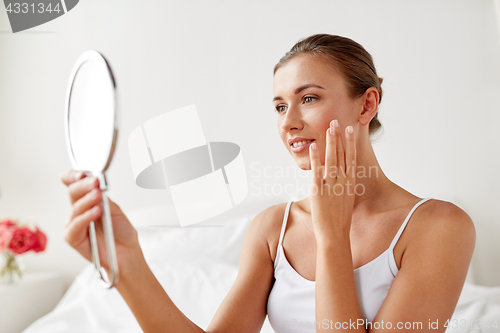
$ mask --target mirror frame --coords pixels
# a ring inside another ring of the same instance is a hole
[[[90,221],[89,232],[89,237],[91,245],[92,258],[100,284],[105,288],[110,289],[118,283],[119,277],[119,272],[110,210],[106,193],[108,187],[105,172],[108,168],[113,157],[116,148],[118,132],[118,95],[116,83],[113,73],[109,64],[103,55],[97,51],[93,50],[88,50],[79,56],[72,69],[66,93],[64,122],[65,124],[65,134],[68,152],[72,165],[74,169],[81,170],[79,165],[75,158],[70,138],[69,128],[70,106],[70,101],[76,76],[81,66],[88,61],[98,65],[100,70],[104,70],[109,76],[110,81],[112,85],[113,97],[113,136],[108,158],[102,170],[84,170],[88,176],[88,173],[99,178],[100,188],[102,191],[102,199],[101,201],[103,212],[101,219],[105,239],[105,243],[108,254],[110,274],[110,278],[105,279],[103,275],[108,275],[106,271],[101,267],[100,262],[94,221]],[[95,175],[94,172],[100,172]]]
[[[112,82],[114,94],[113,102],[114,116],[113,124],[114,130],[109,157],[101,173],[105,172],[109,166],[113,157],[116,148],[118,132],[118,117],[117,88],[115,79],[109,64],[102,54],[95,50],[88,50],[79,56],[73,67],[71,72],[65,99],[65,113],[64,117],[65,127],[65,135],[67,144],[68,154],[69,154],[72,166],[80,170],[78,163],[75,158],[71,144],[69,131],[70,103],[71,96],[73,89],[73,84],[79,69],[85,62],[90,61],[96,64],[108,73],[111,82]]]

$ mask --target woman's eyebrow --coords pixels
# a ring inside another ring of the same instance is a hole
[[[306,85],[301,86],[295,90],[295,94],[297,94],[301,92],[302,90],[312,87],[320,88],[321,89],[326,89],[321,86],[314,84],[304,84]]]
[[[309,88],[314,87],[322,89],[326,89],[324,87],[314,84],[306,84],[297,88],[294,93],[297,94],[301,92],[303,90]],[[279,96],[277,96],[273,98],[273,102],[277,100],[282,100],[283,98]]]

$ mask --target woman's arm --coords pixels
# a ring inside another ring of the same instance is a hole
[[[204,332],[181,313],[167,295],[150,270],[144,258],[139,242],[137,232],[118,205],[108,198],[111,213],[114,237],[120,275],[119,280],[115,287],[120,293],[134,314],[144,332]],[[92,261],[88,228],[91,221],[95,221],[96,229],[96,235],[101,261],[101,265],[109,275],[110,270],[107,257],[101,218],[102,210],[100,206],[102,196],[98,180],[94,177],[88,177],[83,173],[72,169],[60,176],[61,180],[68,188],[72,209],[70,218],[66,225],[64,234],[65,240],[87,260]]]
[[[268,236],[273,230],[273,221],[281,221],[283,211],[277,206],[272,206],[256,216],[251,223],[246,233],[241,256],[239,272],[236,281],[219,308],[207,331],[212,333],[233,332],[259,332],[265,319],[267,299],[273,279],[273,262],[269,253]],[[115,287],[127,303],[144,332],[180,332],[184,333],[205,332],[185,316],[174,304],[151,271],[146,262],[139,244],[137,232],[118,206],[108,198],[111,210],[113,227],[120,272],[120,278]],[[96,230],[98,246],[100,251],[101,265],[109,275],[109,271],[102,228],[100,219],[101,213],[100,205],[101,195],[96,177],[87,178],[83,173],[70,170],[61,176],[62,182],[68,187],[72,210],[71,216],[65,227],[65,240],[85,258],[91,262],[90,240],[88,234],[88,228],[91,221],[96,221]]]
[[[280,209],[276,206],[272,206],[256,216],[251,223],[246,233],[242,250],[238,275],[235,282],[219,307],[206,332],[213,333],[258,333],[261,329],[266,316],[266,304],[272,283],[274,267],[269,250],[267,238],[273,221],[279,220]],[[166,332],[185,333],[205,332],[184,315],[175,305],[168,296],[147,265],[143,257],[134,260],[139,264],[124,273],[116,287],[132,311],[145,333],[152,332]]]
[[[421,332],[430,331],[439,333],[446,332],[445,324],[454,327],[453,323],[447,322],[452,316],[461,293],[474,250],[476,237],[475,228],[471,218],[462,210],[451,203],[443,201],[438,201],[419,212],[423,215],[411,226],[418,231],[405,250],[401,263],[401,267],[392,284],[388,294],[377,314],[372,322],[391,322],[394,328],[399,322],[413,327],[408,331]],[[368,332],[383,332],[383,329],[373,329]],[[456,325],[464,325],[459,321]]]
[[[337,237],[333,237],[328,240],[317,244],[316,277],[316,321],[320,323],[321,331],[335,331],[366,332],[364,325],[357,325],[362,319],[361,311],[357,295],[350,243],[350,239],[349,230],[344,233],[339,233]],[[340,329],[336,329],[336,323],[339,325]]]
[[[320,157],[315,143],[311,144],[309,148],[311,167],[313,174],[313,186],[311,190],[311,217],[317,246],[315,303],[315,315],[318,329],[325,331],[337,331],[366,332],[364,326],[356,325],[363,319],[357,295],[350,243],[350,231],[355,197],[354,186],[356,182],[356,151],[355,136],[351,125],[345,128],[346,148],[344,149],[337,120],[333,120],[326,134],[327,143],[324,167],[322,167]]]
[[[256,216],[251,223],[246,233],[241,254],[238,275],[235,282],[219,307],[213,319],[208,327],[206,332],[215,333],[258,333],[261,329],[267,313],[267,301],[272,285],[274,269],[274,264],[270,253],[269,240],[270,235],[279,235],[279,229],[275,230],[276,221],[283,221],[283,210],[279,204],[268,208]]]
[[[143,256],[139,257],[134,261],[135,265],[125,272],[120,272],[120,279],[116,287],[119,292],[133,313],[142,329],[145,333],[168,332],[177,332],[196,333],[205,332],[182,313],[172,301],[151,271]]]

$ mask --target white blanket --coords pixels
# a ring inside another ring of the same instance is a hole
[[[492,333],[500,332],[500,287],[488,287],[476,285],[469,283],[465,283],[455,311],[446,332],[451,333],[479,332]]]

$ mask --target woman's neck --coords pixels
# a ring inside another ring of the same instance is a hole
[[[354,212],[365,211],[379,211],[382,209],[376,209],[379,205],[387,201],[391,193],[392,193],[399,188],[396,184],[389,180],[381,168],[376,157],[370,139],[366,140],[361,140],[362,144],[358,145],[356,154],[357,156],[356,179],[356,195],[354,205]]]

